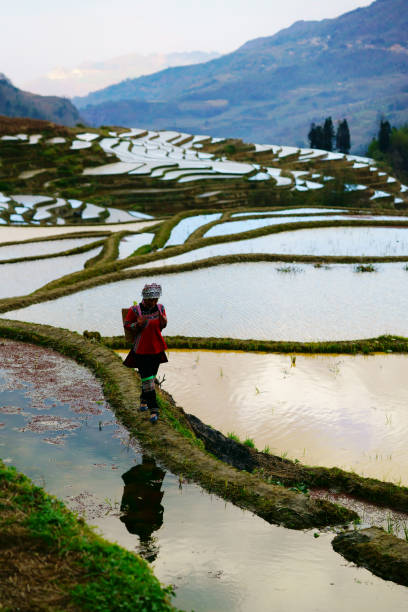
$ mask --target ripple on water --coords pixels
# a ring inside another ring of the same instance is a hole
[[[202,351],[179,351],[171,350],[168,364],[163,365],[164,385],[183,409],[225,433],[234,432],[241,439],[252,438],[259,449],[269,446],[272,453],[298,459],[308,465],[337,466],[363,475],[408,485],[408,449],[406,443],[408,435],[408,391],[405,383],[408,355],[351,356],[347,355],[297,355],[294,368],[289,355]]]
[[[135,521],[128,521],[120,510],[124,495],[129,503],[129,493],[135,486],[133,500],[137,504],[146,494],[146,478],[139,473],[155,469],[151,461],[118,425],[106,405],[96,404],[101,410],[100,414],[76,415],[75,405],[52,396],[52,378],[61,379],[55,369],[41,368],[38,377],[45,383],[42,403],[53,401],[48,413],[63,418],[79,420],[82,427],[65,433],[65,445],[43,443],[43,433],[17,431],[19,426],[34,413],[31,395],[33,378],[20,377],[20,389],[11,389],[7,386],[0,388],[0,405],[20,405],[25,414],[3,414],[9,426],[6,435],[0,434],[1,451],[20,470],[26,473],[50,492],[63,498],[70,506],[86,516],[108,539],[118,542],[130,550],[142,552],[153,561],[154,572],[162,582],[175,584],[177,596],[175,602],[178,607],[206,612],[229,609],[240,611],[269,609],[272,600],[276,610],[299,610],[299,592],[302,612],[311,612],[317,609],[341,612],[345,609],[363,609],[367,605],[372,612],[381,612],[386,605],[395,612],[406,612],[406,588],[381,580],[363,569],[351,566],[331,548],[332,533],[323,533],[316,539],[311,532],[304,533],[272,526],[255,516],[204,492],[197,486],[179,479],[160,468],[158,503],[143,510],[144,522],[149,528],[142,532]],[[94,381],[93,391],[88,398],[90,403],[103,401],[100,384],[82,367],[54,353],[53,359],[59,362],[57,370],[63,372],[63,364],[69,365],[65,375],[66,392],[76,383],[72,376],[77,369],[77,380],[89,375]],[[18,360],[29,345],[7,342],[0,345],[1,358],[6,354],[8,365],[0,371],[0,380],[17,376],[12,368],[12,346]],[[29,357],[49,362],[52,352],[33,346]],[[126,480],[131,489],[123,488]]]

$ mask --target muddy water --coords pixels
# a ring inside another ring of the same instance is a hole
[[[138,445],[120,428],[102,397],[99,384],[84,368],[45,349],[7,342],[0,346],[1,363],[0,374],[0,453],[7,461],[26,473],[50,492],[58,495],[100,529],[104,536],[148,557],[159,580],[177,585],[175,606],[200,612],[230,609],[240,611],[258,610],[295,611],[359,610],[382,611],[386,605],[398,612],[405,611],[408,597],[406,588],[387,582],[349,564],[331,549],[332,533],[321,533],[317,539],[312,532],[297,532],[269,525],[262,520],[204,492],[195,485],[183,482],[141,454]]]
[[[274,454],[296,458],[308,465],[337,466],[364,475],[408,485],[408,389],[405,383],[408,369],[408,355],[347,356],[343,355],[296,355],[294,367],[289,355],[201,351],[172,351],[168,363],[162,366],[162,372],[165,376],[164,386],[183,408],[224,433],[234,432],[241,439],[252,438],[260,451],[267,445]]]
[[[375,337],[382,334],[394,334],[408,336],[408,273],[402,264],[380,264],[376,273],[357,273],[351,265],[339,265],[318,269],[310,265],[289,265],[260,262],[225,265],[169,275],[153,274],[143,278],[131,279],[100,286],[52,301],[35,305],[3,315],[12,319],[69,327],[72,331],[96,330],[107,336],[123,334],[121,309],[139,299],[144,284],[153,280],[163,285],[162,301],[166,306],[169,322],[166,332],[170,335],[203,336],[308,341]]]

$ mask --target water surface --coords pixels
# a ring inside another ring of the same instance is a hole
[[[202,351],[172,351],[167,364],[162,367],[165,378],[164,387],[187,412],[194,414],[226,435],[233,431],[242,441],[250,437],[260,450],[268,446],[273,454],[286,455],[309,465],[335,466],[354,471],[362,475],[408,485],[408,449],[406,443],[408,435],[408,391],[405,381],[408,364],[408,355],[351,356],[347,355],[296,355],[294,365],[290,355]]]
[[[264,253],[324,256],[387,256],[408,255],[408,228],[376,227],[325,227],[290,231],[237,241],[232,241],[199,248],[173,257],[144,264],[143,267],[156,268],[165,265],[174,265],[222,255],[249,253]]]
[[[218,224],[209,229],[204,235],[204,237],[220,236],[254,230],[263,227],[280,224],[317,221],[329,221],[354,219],[378,220],[390,220],[395,221],[399,220],[408,221],[408,217],[386,216],[379,216],[369,215],[365,216],[359,215],[338,215],[302,216],[290,215],[292,216],[273,217],[258,219],[244,219],[237,221],[230,221]]]
[[[62,276],[82,269],[86,261],[97,255],[101,249],[100,247],[87,251],[87,252],[74,255],[57,257],[53,258],[0,265],[0,298],[25,295]]]
[[[5,260],[15,258],[29,257],[33,256],[56,253],[76,248],[94,242],[99,239],[96,237],[92,237],[88,238],[81,238],[53,240],[49,240],[41,242],[35,242],[5,246],[0,246],[0,260]]]
[[[306,265],[291,266],[264,262],[225,265],[168,275],[157,274],[112,283],[4,314],[5,318],[51,324],[76,331],[95,330],[106,336],[123,334],[121,309],[140,299],[141,291],[146,282],[159,282],[164,289],[161,301],[165,304],[169,320],[166,334],[176,335],[310,341],[325,340],[345,340],[378,336],[382,334],[394,334],[408,337],[408,274],[401,263],[377,265],[378,272],[357,274],[353,265],[335,265],[327,269]]]
[[[198,215],[197,216],[187,217],[181,220],[172,230],[169,239],[166,244],[166,246],[176,245],[184,243],[188,236],[201,226],[221,218],[221,212],[216,214]]]
[[[1,344],[0,395],[1,414],[0,453],[8,464],[13,464],[85,517],[106,537],[129,549],[143,554],[152,561],[154,572],[162,582],[175,584],[177,596],[174,604],[179,608],[201,612],[230,609],[236,611],[269,610],[272,602],[276,612],[299,609],[299,591],[302,595],[302,612],[368,608],[380,612],[387,606],[398,612],[406,611],[407,589],[373,576],[366,570],[351,565],[331,549],[332,532],[322,533],[318,539],[310,532],[293,531],[269,525],[261,519],[201,490],[198,486],[180,480],[141,454],[139,447],[118,424],[104,401],[99,384],[84,368],[47,350],[14,343],[14,350]],[[38,416],[42,418],[43,428],[31,425]],[[146,493],[150,481],[156,494]],[[155,479],[149,481],[149,471]]]

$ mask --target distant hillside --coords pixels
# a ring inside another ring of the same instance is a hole
[[[189,52],[179,52],[167,54],[154,54],[144,55],[133,53],[103,61],[85,62],[71,68],[55,68],[45,75],[27,81],[24,85],[28,90],[38,92],[44,95],[53,95],[73,97],[86,95],[91,91],[102,88],[129,78],[134,78],[154,73],[172,66],[182,66],[204,62],[219,57],[220,53],[212,52],[193,51]]]
[[[406,121],[408,114],[408,21],[407,0],[378,0],[369,6],[352,11],[337,18],[310,22],[300,21],[272,36],[250,41],[232,53],[203,64],[168,69],[149,76],[128,80],[75,100],[86,120],[93,124],[108,123],[143,126],[157,129],[172,128],[193,132],[205,132],[215,136],[232,135],[254,142],[283,142],[299,146],[305,144],[310,121],[319,121],[331,114],[334,120],[347,117],[350,125],[354,150],[364,147],[375,132],[378,113],[383,112],[396,124]]]
[[[62,136],[69,135],[70,131],[67,127],[43,120],[24,117],[20,117],[16,118],[0,115],[0,135],[34,134],[46,131],[53,134],[53,136]]]
[[[72,126],[81,121],[81,118],[76,108],[68,99],[51,96],[42,96],[23,91],[15,87],[5,75],[0,73],[0,114],[10,117],[26,117],[36,119],[41,119],[55,122],[60,124]]]

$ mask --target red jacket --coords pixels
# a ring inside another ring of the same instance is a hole
[[[167,350],[167,346],[160,331],[167,325],[167,318],[163,305],[159,304],[151,311],[144,309],[142,304],[135,306],[131,306],[128,311],[124,324],[126,328],[130,329],[136,333],[133,349],[136,354],[157,354]],[[148,319],[144,324],[138,324],[137,320],[139,316],[144,316]]]

